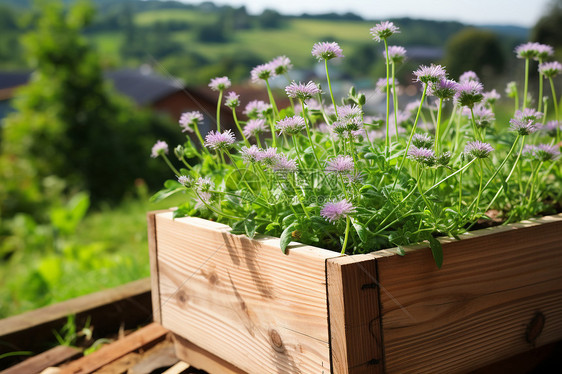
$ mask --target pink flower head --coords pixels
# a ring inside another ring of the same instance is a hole
[[[547,78],[551,78],[561,73],[562,71],[562,65],[561,63],[557,61],[552,61],[554,62],[548,62],[540,64],[538,68],[539,72]]]
[[[255,67],[251,70],[251,78],[254,83],[258,82],[262,80],[267,80],[276,76],[274,67],[269,63],[265,64],[262,64]]]
[[[320,213],[328,222],[334,223],[340,220],[349,217],[347,216],[356,212],[356,208],[349,202],[345,199],[339,201],[329,202],[325,204]]]
[[[523,59],[527,59],[534,58],[538,56],[540,47],[539,48],[539,43],[532,42],[528,42],[518,46],[515,48],[515,52],[517,56],[517,58]]]
[[[526,120],[515,118],[514,118],[509,121],[510,123],[510,130],[513,131],[517,132],[519,135],[524,136],[528,135],[535,132],[537,129],[535,124],[533,120]]]
[[[547,144],[540,144],[536,146],[535,152],[535,156],[539,161],[544,162],[553,160],[557,158],[560,154],[558,147],[556,146],[551,145]]]
[[[421,65],[418,70],[414,71],[413,73],[416,78],[415,81],[421,82],[425,84],[436,83],[446,78],[446,70],[440,65],[436,65],[432,64],[429,66]]]
[[[231,148],[235,141],[235,137],[230,129],[221,133],[217,131],[210,131],[207,135],[205,139],[205,143],[204,145],[212,149],[217,150],[226,149]]]
[[[474,116],[473,119],[477,127],[482,128],[490,127],[495,120],[495,116],[493,111],[482,104],[476,104],[473,109],[472,113],[469,108],[465,108],[462,113],[471,119],[473,112]]]
[[[211,79],[211,80],[208,86],[213,90],[216,91],[222,91],[229,88],[231,86],[231,82],[228,77],[224,76],[222,77],[218,77]]]
[[[436,159],[434,151],[428,148],[419,148],[415,146],[411,146],[408,151],[408,157],[421,164],[428,166],[432,166],[436,163]]]
[[[183,175],[179,175],[177,179],[179,183],[188,188],[194,187],[193,186],[195,182],[191,177]]]
[[[297,164],[295,160],[290,159],[284,154],[278,154],[276,158],[274,159],[272,164],[271,167],[273,171],[286,173],[293,172],[297,171]]]
[[[203,115],[198,111],[194,111],[190,112],[185,112],[180,116],[179,123],[182,128],[182,132],[193,132],[194,127],[198,126],[204,119]]]
[[[354,104],[351,105],[337,106],[338,114],[338,118],[339,120],[346,119],[350,119],[356,117],[360,117],[363,113],[361,108],[358,106]]]
[[[151,152],[151,158],[155,158],[162,155],[168,154],[169,150],[168,144],[164,141],[158,140],[153,146]]]
[[[226,106],[233,109],[240,105],[240,99],[239,101],[240,96],[234,92],[232,91],[228,93],[225,98],[225,106]]]
[[[398,27],[393,24],[393,22],[385,21],[377,24],[369,30],[375,41],[380,42],[385,39],[396,33],[400,32]]]
[[[420,148],[430,148],[433,146],[434,142],[430,135],[428,134],[414,134],[412,138],[412,143],[415,147]]]
[[[494,89],[493,90],[483,93],[483,99],[486,104],[494,105],[498,99],[499,100],[501,98],[500,94]]]
[[[461,74],[459,78],[459,82],[462,83],[469,81],[473,81],[480,82],[480,80],[476,73],[473,71],[467,71],[462,74]]]
[[[259,100],[254,100],[249,102],[246,106],[244,111],[243,112],[247,117],[252,118],[261,118],[265,117],[267,111],[271,110],[271,106],[263,101]]]
[[[475,104],[483,99],[483,93],[482,95],[483,88],[482,84],[476,81],[470,80],[457,84],[457,91],[455,95],[455,101],[462,106],[466,106],[472,108]]]
[[[249,138],[253,136],[257,138],[261,134],[269,131],[268,127],[266,123],[265,119],[252,119],[248,120],[243,130],[244,135]]]
[[[322,42],[313,44],[312,55],[320,61],[323,60],[329,60],[335,58],[343,57],[342,50],[339,45],[335,42]]]
[[[291,61],[288,57],[284,56],[278,56],[270,62],[269,63],[270,66],[273,70],[276,75],[282,75],[288,72],[293,66],[291,63]]]
[[[537,43],[536,50],[537,48],[537,54],[536,59],[540,61],[544,60],[545,59],[554,55],[554,51],[553,47],[549,45],[541,44]]]
[[[287,95],[291,98],[297,98],[301,100],[305,100],[309,99],[318,94],[322,92],[314,82],[310,81],[306,84],[304,84],[299,82],[298,84],[293,81],[290,85],[285,88]]]
[[[400,46],[388,46],[388,58],[390,62],[394,64],[398,64],[403,62],[406,56],[406,50],[404,47]],[[383,51],[383,55],[386,60],[386,51]]]
[[[557,131],[558,133],[561,129],[559,122],[555,120],[553,120],[548,122],[543,126],[542,126],[541,130],[545,132],[551,137],[556,137],[557,135]]]
[[[348,155],[339,155],[328,162],[326,167],[326,171],[330,172],[339,173],[349,173],[353,171],[355,167],[354,162],[352,157]]]
[[[280,131],[281,134],[294,135],[299,133],[305,129],[305,122],[303,117],[299,116],[294,116],[290,117],[287,117],[277,122],[276,129]]]
[[[543,117],[543,113],[531,108],[527,108],[522,111],[521,110],[517,110],[513,118],[524,121],[530,121],[528,120],[535,122]]]
[[[277,148],[273,147],[269,147],[264,150],[261,150],[261,151],[258,156],[258,161],[263,163],[266,165],[273,165],[275,162],[277,158]]]
[[[488,157],[489,153],[491,153],[494,149],[490,144],[479,141],[475,141],[471,142],[468,142],[465,147],[465,154],[469,155],[475,158],[480,158],[480,159]]]
[[[250,147],[244,146],[241,149],[241,155],[244,161],[251,163],[259,161],[261,150],[255,145],[251,145]]]
[[[427,93],[428,95],[437,97],[445,100],[453,98],[456,93],[456,88],[457,90],[458,83],[453,80],[447,79],[442,79],[437,82],[433,83],[429,85]]]

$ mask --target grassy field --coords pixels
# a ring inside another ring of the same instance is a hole
[[[217,14],[204,12],[195,10],[183,9],[162,9],[158,10],[153,10],[136,14],[133,21],[139,26],[146,26],[156,23],[154,22],[169,21],[181,21],[188,22],[191,24],[209,24],[215,22],[217,19]]]

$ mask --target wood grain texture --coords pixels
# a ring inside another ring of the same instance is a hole
[[[111,344],[105,346],[91,354],[83,357],[62,368],[61,374],[85,374],[94,372],[106,365],[117,360],[126,355],[139,349],[152,346],[165,339],[169,331],[156,323],[152,323]]]
[[[330,372],[330,359],[326,294],[325,259],[337,256],[337,253],[302,245],[290,246],[287,256],[281,252],[278,239],[249,240],[245,237],[230,234],[227,226],[196,218],[171,219],[171,213],[156,214],[159,283],[163,325],[203,349],[249,373],[303,373],[326,374]]]
[[[166,212],[164,209],[159,211],[152,211],[147,214],[148,249],[149,251],[150,266],[151,278],[152,292],[151,296],[152,300],[153,320],[156,322],[161,323],[160,299],[159,278],[157,243],[157,235],[155,218],[158,213]]]
[[[382,345],[377,275],[375,257],[368,255],[355,255],[326,260],[326,266],[328,289],[331,353],[332,357],[332,369],[334,374],[374,374],[383,373],[383,349]]]
[[[23,362],[3,371],[0,372],[2,374],[19,374],[23,373],[30,374],[36,374],[41,372],[45,369],[49,367],[55,366],[76,358],[82,356],[81,350],[72,347],[64,346],[58,346],[28,359]]]
[[[412,248],[405,257],[391,256],[377,259],[379,280],[381,284],[381,301],[386,370],[390,373],[408,373],[465,372],[531,349],[534,345],[539,346],[562,339],[562,214],[513,225],[477,231],[463,236],[463,241],[444,240],[444,264],[440,271],[436,268],[429,249]],[[532,344],[526,341],[527,326],[538,311],[545,316],[544,328]]]

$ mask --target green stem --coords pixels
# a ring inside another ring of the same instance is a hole
[[[329,77],[328,64],[327,59],[325,59],[325,68],[329,90],[331,98],[333,104],[336,117],[338,116],[337,110],[337,106],[335,102],[332,90],[330,76]]]
[[[346,246],[347,246],[350,228],[350,219],[347,215],[346,220],[346,227],[345,231],[344,242],[342,248],[341,255],[345,255]]]
[[[289,178],[287,178],[287,179],[293,188],[294,191],[296,196],[299,201],[299,203],[301,206],[307,218],[310,219],[310,217],[304,205],[296,187],[292,180]]]
[[[549,77],[550,87],[551,85],[552,97],[555,113],[555,120],[558,121],[560,120],[559,113],[558,104],[558,100],[556,95],[555,88],[552,77]],[[558,143],[560,140],[560,128],[559,123],[557,127],[556,142]]]
[[[527,96],[528,88],[529,68],[529,58],[526,58],[525,61],[525,74],[524,91],[523,102],[523,106],[522,110],[524,110],[527,106]]]
[[[250,143],[244,134],[240,124],[239,123],[236,113],[235,108],[232,108],[233,118],[237,127],[237,128],[243,139],[246,146],[250,147]]]
[[[435,144],[435,153],[436,157],[438,155],[440,140],[440,125],[442,113],[442,110],[443,98],[440,98],[439,101],[438,113],[436,125]]]
[[[219,93],[218,101],[217,105],[216,116],[217,128],[217,132],[219,132],[221,131],[220,120],[220,115],[222,100],[223,94],[223,90],[220,90]]]
[[[302,113],[305,124],[306,133],[311,145],[313,152],[313,154],[319,168],[322,168],[321,164],[317,155],[315,147],[310,131],[305,109],[304,100],[299,100],[301,101]]]
[[[482,189],[483,180],[483,176],[484,172],[482,164],[482,160],[479,158],[478,160],[480,172],[479,184],[479,188],[474,209],[475,212],[478,212],[478,209],[482,192],[483,188]]]
[[[277,106],[270,87],[268,80],[266,79],[265,81],[269,98],[270,102],[271,106],[272,105],[275,115],[275,119],[279,119],[279,114]]]
[[[163,153],[162,152],[162,156],[169,168],[173,171],[176,176],[180,176],[181,174],[172,164],[167,156]]]
[[[476,140],[482,141],[483,140],[477,127],[476,124],[474,117],[473,107],[470,107],[471,117],[471,122],[473,129],[474,135]]]
[[[395,65],[396,64],[392,63],[392,78],[393,100],[393,106],[395,125],[395,132],[396,142],[399,142],[398,120],[397,116],[398,106],[398,98],[396,94],[396,88],[395,69]]]
[[[542,105],[543,89],[543,75],[539,70],[539,90],[538,103],[538,107],[537,111],[540,112],[541,112]],[[543,63],[542,59],[539,59],[539,65]]]
[[[388,159],[389,155],[390,149],[389,124],[389,120],[390,90],[389,81],[390,77],[389,62],[388,48],[388,44],[386,38],[383,39],[385,45],[386,65],[386,124],[385,147],[385,154]]]
[[[537,180],[539,172],[543,164],[542,160],[537,167],[535,171],[534,178],[532,174],[531,176],[531,180],[532,178],[533,180],[531,184],[531,188],[528,203],[526,207],[526,211],[528,212],[530,208],[533,198],[535,187]]]

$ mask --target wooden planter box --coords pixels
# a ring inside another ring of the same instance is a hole
[[[443,239],[444,264],[441,270],[436,268],[429,247],[411,246],[403,258],[390,249],[364,255],[340,256],[332,251],[292,243],[286,256],[280,251],[278,238],[254,240],[230,234],[228,226],[196,218],[173,219],[170,212],[149,214],[149,235],[153,291],[154,319],[176,334],[177,354],[187,362],[213,373],[311,373],[446,373],[465,372],[548,343],[562,339],[562,214],[469,233],[460,241]]]

